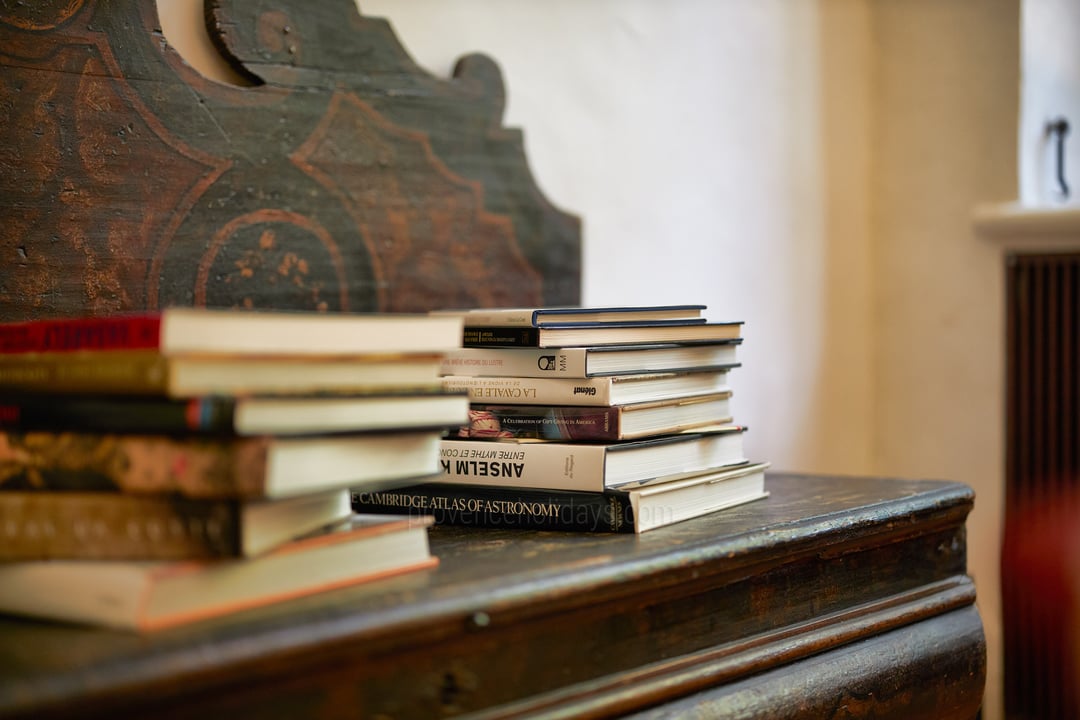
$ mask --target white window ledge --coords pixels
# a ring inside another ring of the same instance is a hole
[[[1052,241],[1069,243],[1080,247],[1080,204],[1038,207],[1012,202],[979,205],[973,212],[973,223],[977,233],[988,238],[1004,240],[1008,244],[1022,245],[1029,241],[1041,243]]]
[[[1080,204],[1061,205],[1052,207],[1037,207],[1013,202],[984,204],[975,208],[972,219],[976,234],[1010,252],[1023,253],[1061,253],[1080,252]]]

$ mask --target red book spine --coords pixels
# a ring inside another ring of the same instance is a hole
[[[155,349],[159,347],[161,323],[161,317],[157,315],[127,316],[41,320],[0,325],[0,353],[11,354],[34,352],[65,352],[85,350],[118,350]]]

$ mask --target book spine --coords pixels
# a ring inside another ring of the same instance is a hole
[[[236,557],[240,554],[240,517],[238,503],[226,500],[208,501],[159,496],[138,496],[115,493],[53,493],[32,491],[0,493],[0,524],[4,540],[0,545],[0,561],[60,559],[125,560],[167,560]]]
[[[515,377],[534,377],[587,378],[587,348],[550,349],[532,348],[467,348],[447,353],[443,358],[440,369],[441,375]]]
[[[533,327],[492,326],[468,326],[463,329],[462,347],[535,347],[539,345],[540,335],[539,328]]]
[[[474,309],[460,314],[465,326],[500,327],[533,327],[537,325],[538,315],[535,309],[523,308],[514,308],[510,309],[494,309],[482,310]]]
[[[117,491],[138,494],[175,493],[194,498],[258,498],[264,496],[267,465],[267,440],[263,438],[228,439],[63,432],[0,432],[0,492],[30,490],[87,491]]]
[[[34,353],[0,354],[0,390],[6,391],[55,393],[113,393],[149,395],[167,393],[169,378],[168,359],[151,352],[126,353],[122,352],[93,353],[72,352],[50,354]]]
[[[465,440],[446,438],[440,441],[439,478],[444,482],[474,485],[487,485],[598,492],[605,489],[605,470],[606,446],[581,443],[547,443],[541,442],[509,443],[487,440]]]
[[[610,532],[631,533],[635,531],[631,502],[626,494],[611,492],[565,492],[443,484],[439,483],[414,486],[387,491],[352,493],[352,505],[355,512],[432,516],[436,523],[477,527],[590,532]]]
[[[128,316],[124,317],[82,318],[46,320],[0,324],[0,354],[8,354],[34,352],[65,352],[85,350],[152,349],[159,347],[161,323],[160,316]]]
[[[505,405],[472,404],[469,411],[469,424],[458,429],[457,438],[526,438],[559,441],[615,441],[621,438],[621,414],[619,408],[609,407],[597,408],[573,406]]]
[[[611,379],[606,377],[592,378],[540,378],[447,376],[442,379],[444,388],[451,391],[467,392],[471,403],[567,405],[602,407],[611,405]]]
[[[19,432],[68,430],[113,433],[196,433],[212,435],[231,435],[234,431],[235,400],[224,397],[210,397],[187,400],[176,400],[153,398],[108,398],[71,396],[60,401],[50,396],[26,395],[0,399],[0,429]]]

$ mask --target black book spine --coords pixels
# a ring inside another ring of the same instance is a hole
[[[465,327],[463,334],[463,347],[535,347],[539,346],[540,333],[539,329],[534,327]]]
[[[351,497],[354,512],[431,516],[440,524],[493,528],[634,533],[633,507],[627,494],[614,491],[600,493],[494,487],[474,485],[431,483],[375,492],[354,492]]]
[[[49,396],[26,395],[0,397],[0,430],[21,432],[36,431],[73,431],[146,434],[150,433],[177,434],[194,432],[211,435],[230,434],[233,430],[234,403],[230,398],[214,397],[179,400],[135,397]]]

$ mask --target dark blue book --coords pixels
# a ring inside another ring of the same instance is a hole
[[[187,399],[129,396],[62,395],[0,395],[0,430],[21,432],[40,431],[66,431],[182,435],[301,435],[407,429],[436,429],[456,427],[467,421],[468,401],[466,395],[434,391],[408,393],[335,396],[209,396]]]
[[[555,325],[649,323],[657,322],[674,323],[703,323],[706,319],[701,315],[707,306],[698,304],[674,305],[593,307],[529,307],[509,308],[445,310],[432,311],[432,315],[459,315],[466,326],[542,327]]]

